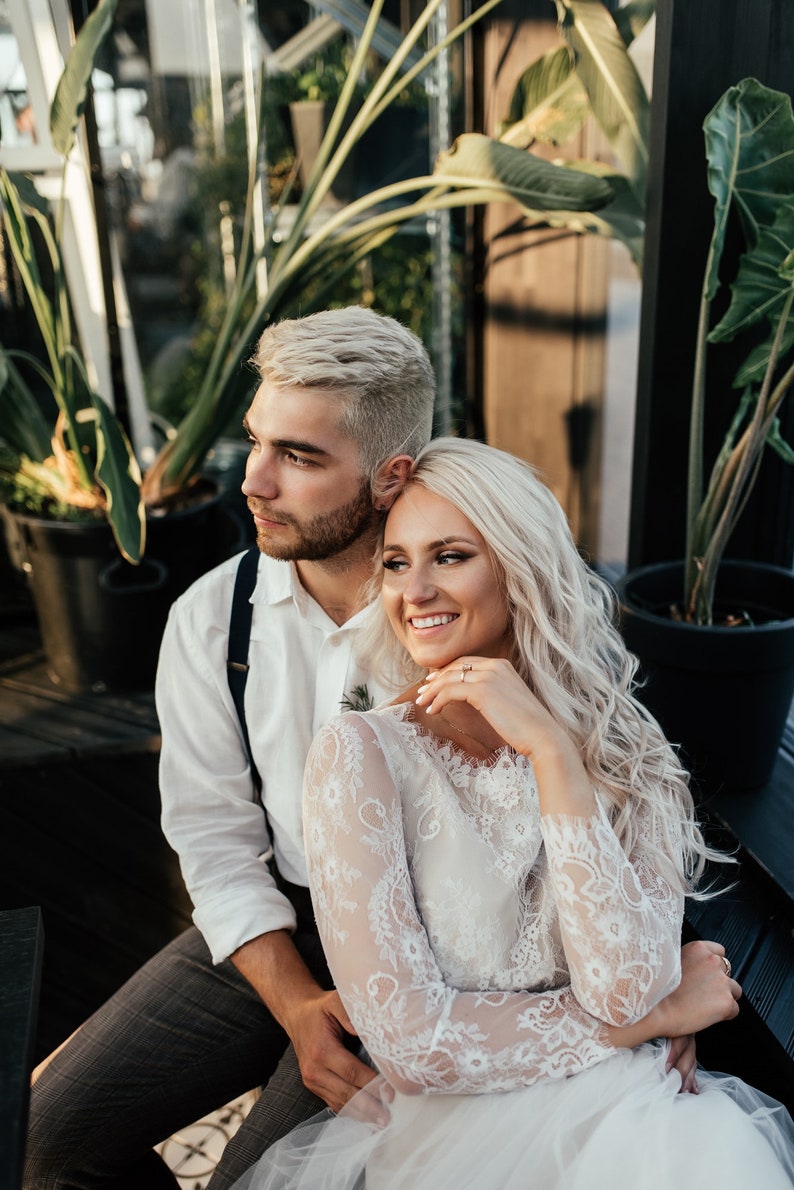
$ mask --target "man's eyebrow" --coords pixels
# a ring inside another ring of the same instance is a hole
[[[271,445],[277,448],[298,451],[302,453],[318,456],[327,456],[328,452],[324,449],[310,442],[294,439],[273,439]],[[242,420],[242,424],[244,429],[251,437],[255,437],[250,425],[249,419],[245,415]]]
[[[273,439],[272,444],[274,447],[296,451],[306,454],[310,454],[318,456],[327,456],[328,452],[315,444],[301,440],[289,439]]]

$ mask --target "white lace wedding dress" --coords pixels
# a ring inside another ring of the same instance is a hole
[[[387,1126],[378,1129],[357,1118],[356,1100],[338,1117],[325,1113],[278,1144],[238,1183],[238,1189],[385,1190],[679,1190],[684,1185],[773,1190],[794,1185],[794,1130],[784,1109],[733,1078],[700,1074],[700,1095],[678,1095],[678,1074],[666,1074],[662,1044],[617,1051],[607,1043],[600,1021],[621,1024],[638,1019],[678,983],[682,900],[647,862],[641,845],[627,858],[603,812],[592,820],[541,816],[531,763],[507,748],[485,763],[418,728],[407,704],[339,718],[320,733],[310,753],[305,792],[306,843],[319,928],[339,992],[384,1082],[395,1089]],[[654,827],[647,818],[640,826],[646,839]]]

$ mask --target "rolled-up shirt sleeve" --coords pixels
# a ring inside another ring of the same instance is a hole
[[[156,699],[162,734],[160,773],[163,831],[179,857],[183,878],[194,905],[193,919],[206,941],[216,964],[252,938],[275,929],[294,929],[296,917],[290,903],[278,890],[262,857],[270,847],[262,805],[257,797],[243,747],[241,731],[227,683],[226,668],[227,634],[222,625],[209,622],[201,603],[201,592],[193,588],[171,611],[162,644],[156,684]]]

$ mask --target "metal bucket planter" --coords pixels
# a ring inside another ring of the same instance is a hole
[[[753,627],[700,627],[671,620],[666,612],[683,591],[683,563],[661,563],[631,572],[617,585],[621,604],[621,631],[628,648],[638,656],[646,684],[638,695],[660,723],[671,742],[682,745],[683,758],[692,771],[696,788],[703,795],[754,789],[764,785],[771,775],[794,693],[794,572],[761,563],[725,561],[718,575],[716,606],[733,611],[744,609],[753,620]]]
[[[121,559],[106,522],[76,523],[55,521],[6,509],[9,546],[16,565],[27,573],[52,681],[69,692],[133,692],[152,688],[161,638],[171,603],[199,576],[230,554],[228,520],[221,507],[220,497],[213,487],[207,498],[184,509],[147,518],[147,553],[139,566],[133,566]]]

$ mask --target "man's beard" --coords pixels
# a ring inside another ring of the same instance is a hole
[[[272,517],[292,527],[294,535],[290,541],[281,542],[264,528],[257,527],[257,545],[263,553],[278,560],[293,561],[313,561],[326,560],[341,554],[367,533],[376,524],[377,514],[373,507],[369,481],[363,481],[356,496],[347,503],[329,513],[319,514],[302,524],[282,513]],[[268,515],[257,500],[249,499],[249,508],[260,515]]]

